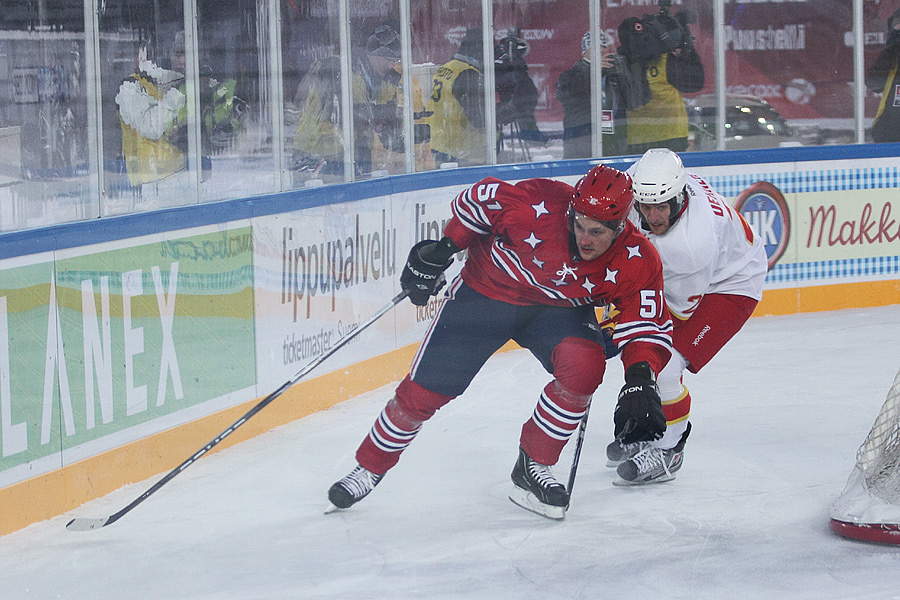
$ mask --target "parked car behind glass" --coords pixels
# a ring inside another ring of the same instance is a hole
[[[725,131],[726,143],[725,148],[730,150],[737,149],[766,148],[803,145],[799,136],[767,102],[759,97],[747,95],[726,95]],[[692,141],[691,150],[717,150],[716,131],[716,94],[705,94],[686,100],[688,110],[690,133]]]

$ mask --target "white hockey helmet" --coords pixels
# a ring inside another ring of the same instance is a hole
[[[663,148],[654,148],[645,152],[636,164],[632,176],[635,195],[635,202],[643,204],[658,204],[669,203],[671,210],[670,224],[674,223],[682,213],[686,205],[686,186],[687,176],[681,158],[673,151]]]

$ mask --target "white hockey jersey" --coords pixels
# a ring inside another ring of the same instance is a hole
[[[702,178],[688,173],[687,180],[688,197],[685,212],[664,235],[659,236],[640,227],[640,216],[636,206],[630,217],[657,249],[662,259],[665,297],[671,313],[680,320],[688,319],[704,295],[712,293],[740,295],[760,300],[762,296],[762,286],[768,269],[767,256],[761,239],[738,212]],[[633,167],[627,171],[633,173]]]

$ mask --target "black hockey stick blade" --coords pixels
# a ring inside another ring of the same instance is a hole
[[[112,517],[106,517],[104,518],[75,518],[69,521],[65,528],[74,531],[87,531],[101,528],[111,522]]]
[[[99,529],[114,523],[154,493],[196,461],[278,397],[303,377],[383,316],[407,296],[405,291],[397,295],[386,305],[342,338],[332,347],[314,360],[278,388],[263,399],[232,424],[190,457],[184,461],[129,504],[117,512],[105,518],[93,518],[77,517],[67,522],[66,529],[73,531],[89,531]]]

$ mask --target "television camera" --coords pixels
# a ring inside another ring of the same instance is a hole
[[[660,56],[691,44],[694,39],[687,25],[697,22],[696,14],[688,10],[678,11],[673,17],[670,13],[671,0],[659,0],[659,12],[654,14],[644,14],[642,18],[631,17],[623,21],[619,27],[619,37],[625,53],[629,60],[637,60],[643,63],[647,63]]]

